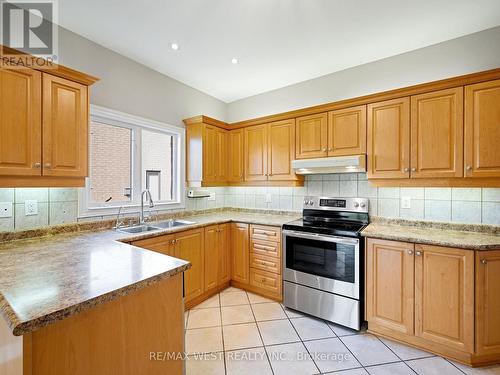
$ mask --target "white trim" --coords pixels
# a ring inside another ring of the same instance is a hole
[[[181,209],[185,208],[185,129],[167,124],[95,105],[90,105],[90,121],[102,122],[101,123],[133,129],[140,128],[152,131],[156,131],[174,136],[175,145],[174,150],[177,150],[173,162],[176,166],[173,170],[173,194],[177,199],[170,203],[163,202],[155,205],[155,210],[164,210]],[[116,215],[121,205],[108,205],[101,207],[88,207],[88,200],[89,200],[87,187],[79,189],[78,210],[78,218],[84,218],[111,215]],[[123,204],[123,213],[137,213],[140,206],[134,198],[134,194],[140,194],[133,188],[132,198],[132,202],[128,204]],[[138,156],[134,158],[134,164],[131,169],[136,171],[140,163],[140,157],[137,148],[137,140],[134,135],[132,152]],[[133,186],[140,186],[141,180],[141,175],[133,172]],[[89,178],[86,178],[86,187],[89,182]]]

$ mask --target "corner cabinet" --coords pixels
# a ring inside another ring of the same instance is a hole
[[[1,67],[0,75],[0,185],[22,187],[84,186],[84,180],[88,173],[88,125],[89,101],[88,86],[98,79],[60,67],[57,71],[58,76],[46,72],[30,69]]]
[[[231,223],[231,238],[232,260],[232,280],[242,284],[249,284],[249,225],[242,223]]]
[[[368,238],[366,252],[366,318],[371,332],[392,338],[470,365],[482,365],[500,362],[500,304],[497,299],[500,294],[500,251],[478,251],[384,240]]]

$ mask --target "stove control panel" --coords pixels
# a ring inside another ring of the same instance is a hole
[[[337,211],[343,211],[362,212],[367,213],[369,206],[369,200],[366,198],[354,198],[332,197],[315,197],[309,196],[304,198],[304,202],[303,209],[315,209]]]

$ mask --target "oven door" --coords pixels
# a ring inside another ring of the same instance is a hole
[[[283,248],[284,252],[283,273],[283,280],[352,298],[359,299],[360,289],[360,252],[359,239],[287,230],[283,230]]]

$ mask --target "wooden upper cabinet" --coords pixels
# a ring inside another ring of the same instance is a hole
[[[465,87],[465,177],[500,177],[500,80],[498,80],[470,85]]]
[[[248,284],[250,279],[249,278],[249,225],[241,223],[231,223],[231,237],[232,259],[232,279],[241,283]]]
[[[218,285],[231,281],[231,233],[230,224],[228,223],[226,224],[220,224],[218,227],[219,232],[218,235],[218,241],[219,249],[218,253],[219,257],[218,274]]]
[[[414,327],[414,245],[410,243],[373,239],[369,238],[367,242],[366,257],[366,318],[369,323],[369,327],[378,331],[398,332],[404,334],[413,335]]]
[[[190,262],[192,265],[190,269],[184,272],[184,283],[185,303],[202,294],[204,290],[205,278],[205,263],[204,240],[204,231],[202,227],[201,229],[194,229],[179,233],[175,235],[175,251],[176,257]]]
[[[297,175],[294,172],[291,165],[292,161],[295,157],[295,120],[285,120],[283,121],[275,122],[268,125],[268,180],[293,180],[297,179]]]
[[[416,244],[415,252],[415,335],[428,341],[446,346],[450,348],[466,352],[473,352],[474,342],[474,252],[470,250],[458,249]]]
[[[243,129],[238,129],[236,130],[232,130],[228,132],[228,182],[240,182],[244,180],[244,133]]]
[[[41,73],[30,69],[8,69],[0,68],[0,175],[8,175],[41,176],[41,146]]]
[[[228,135],[226,130],[222,129],[217,129],[217,135],[216,162],[217,160],[216,169],[216,180],[221,183],[226,182],[228,177],[227,169],[228,167],[227,153],[228,145]]]
[[[328,117],[328,156],[340,156],[362,154],[366,154],[366,105],[358,106],[329,112]]]
[[[83,177],[87,176],[88,162],[88,86],[44,73],[43,74],[43,175],[48,176]]]
[[[440,177],[444,178],[463,177],[463,87],[449,89],[411,96],[411,178],[433,178]]]
[[[315,158],[326,157],[328,154],[327,150],[328,144],[328,114],[326,113],[317,114],[296,118],[296,151],[295,158],[298,159]]]
[[[479,354],[495,354],[500,352],[500,255],[500,251],[476,251],[476,282],[475,286],[476,294],[476,352]]]
[[[268,128],[267,123],[263,125],[252,126],[244,129],[245,150],[244,154],[245,158],[245,181],[263,181],[267,180],[268,169]]]
[[[368,178],[409,178],[410,158],[410,100],[407,96],[403,98],[385,101],[368,105],[367,109],[368,113],[367,136],[368,140],[367,147],[367,157],[368,163],[367,170]]]
[[[204,129],[203,142],[203,182],[217,182],[217,168],[218,160],[217,149],[219,140],[218,137],[218,131],[216,127],[207,125]]]

